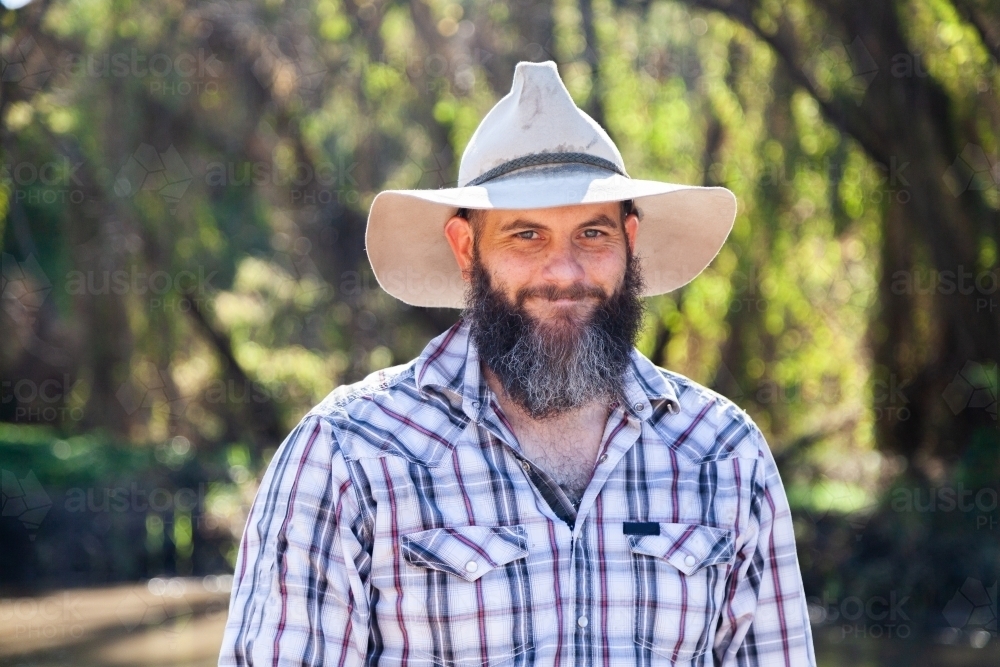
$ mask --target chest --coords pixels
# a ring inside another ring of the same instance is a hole
[[[371,580],[375,596],[374,618],[383,638],[385,655],[429,665],[542,664],[587,662],[579,647],[603,646],[615,663],[694,665],[707,654],[728,576],[732,571],[749,511],[750,461],[740,459],[695,463],[674,457],[662,441],[640,437],[632,446],[596,464],[594,477],[574,528],[559,519],[541,499],[511,449],[486,437],[475,447],[457,448],[453,457],[432,469],[392,456],[366,464],[376,508]],[[627,532],[626,524],[642,524],[638,531]]]
[[[607,415],[595,414],[589,418],[548,421],[512,421],[511,426],[524,457],[546,472],[562,486],[571,488],[579,495],[590,478],[597,457],[607,433]]]
[[[526,432],[519,435],[519,442],[525,457],[552,477],[559,484],[572,490],[579,496],[591,477],[601,444],[601,434],[581,429],[571,429],[561,434],[546,432],[540,433]]]

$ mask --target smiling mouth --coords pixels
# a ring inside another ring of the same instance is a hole
[[[582,304],[594,301],[595,297],[587,296],[559,297],[554,299],[544,295],[536,295],[529,298],[541,303],[562,306],[569,306]]]
[[[605,298],[603,292],[596,288],[587,288],[580,285],[566,289],[544,288],[537,288],[529,290],[521,290],[516,299],[516,303],[522,307],[530,303],[535,308],[549,308],[561,312],[576,310],[583,308],[591,308],[597,305]]]

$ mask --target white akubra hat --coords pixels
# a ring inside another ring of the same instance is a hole
[[[466,284],[444,235],[444,223],[460,209],[529,209],[633,199],[641,219],[636,245],[646,286],[644,296],[659,295],[685,285],[701,272],[718,253],[733,227],[737,199],[727,188],[695,186],[629,178],[617,147],[602,127],[576,106],[559,75],[554,61],[517,63],[511,89],[486,115],[466,146],[459,168],[458,187],[426,190],[386,190],[376,196],[370,209],[366,233],[367,252],[377,280],[386,292],[412,306],[463,308]]]

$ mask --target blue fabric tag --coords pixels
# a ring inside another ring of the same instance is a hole
[[[660,527],[658,522],[623,522],[623,533],[627,535],[660,535]]]

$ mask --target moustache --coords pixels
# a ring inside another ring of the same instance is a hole
[[[608,295],[601,287],[589,286],[577,283],[568,287],[561,288],[553,285],[520,288],[516,294],[516,304],[521,307],[527,298],[536,297],[552,301],[564,299],[569,300],[581,300],[585,298],[595,298],[602,301],[607,299]]]

